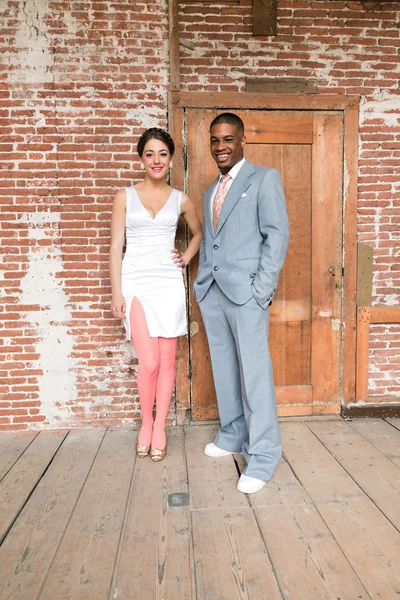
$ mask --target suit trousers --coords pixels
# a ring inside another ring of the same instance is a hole
[[[253,297],[243,305],[234,304],[214,282],[203,299],[199,304],[208,339],[221,424],[215,442],[218,447],[231,452],[243,452],[247,465],[245,475],[267,481],[271,478],[280,459],[282,449],[278,423],[273,375],[268,343],[269,312],[258,305],[257,301]]]

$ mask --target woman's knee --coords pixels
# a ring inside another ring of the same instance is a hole
[[[144,360],[139,360],[138,375],[151,379],[157,377],[159,371],[160,365],[158,359],[155,357],[149,357]]]
[[[171,355],[165,356],[165,355],[160,357],[160,365],[159,370],[164,372],[167,371],[171,371],[175,372],[175,361],[176,363],[175,355]]]
[[[175,369],[176,355],[176,338],[165,340],[164,338],[160,344],[160,369]]]

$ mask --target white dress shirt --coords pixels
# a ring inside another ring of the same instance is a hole
[[[228,192],[231,185],[232,185],[233,181],[237,176],[241,168],[247,159],[244,158],[232,167],[228,173],[230,177],[227,184],[227,190]],[[214,200],[221,178],[223,174],[219,171],[218,183],[216,185],[212,195],[210,204],[211,212],[211,220],[212,218],[213,206]]]

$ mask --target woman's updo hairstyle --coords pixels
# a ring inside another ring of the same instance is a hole
[[[146,144],[152,139],[156,139],[162,141],[167,147],[172,157],[174,155],[175,147],[173,140],[169,133],[164,130],[160,128],[153,127],[145,131],[140,138],[137,147],[137,152],[140,158],[142,157]]]

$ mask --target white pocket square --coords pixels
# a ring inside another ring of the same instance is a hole
[[[244,193],[240,196],[243,197],[247,197],[247,195],[248,194]]]

